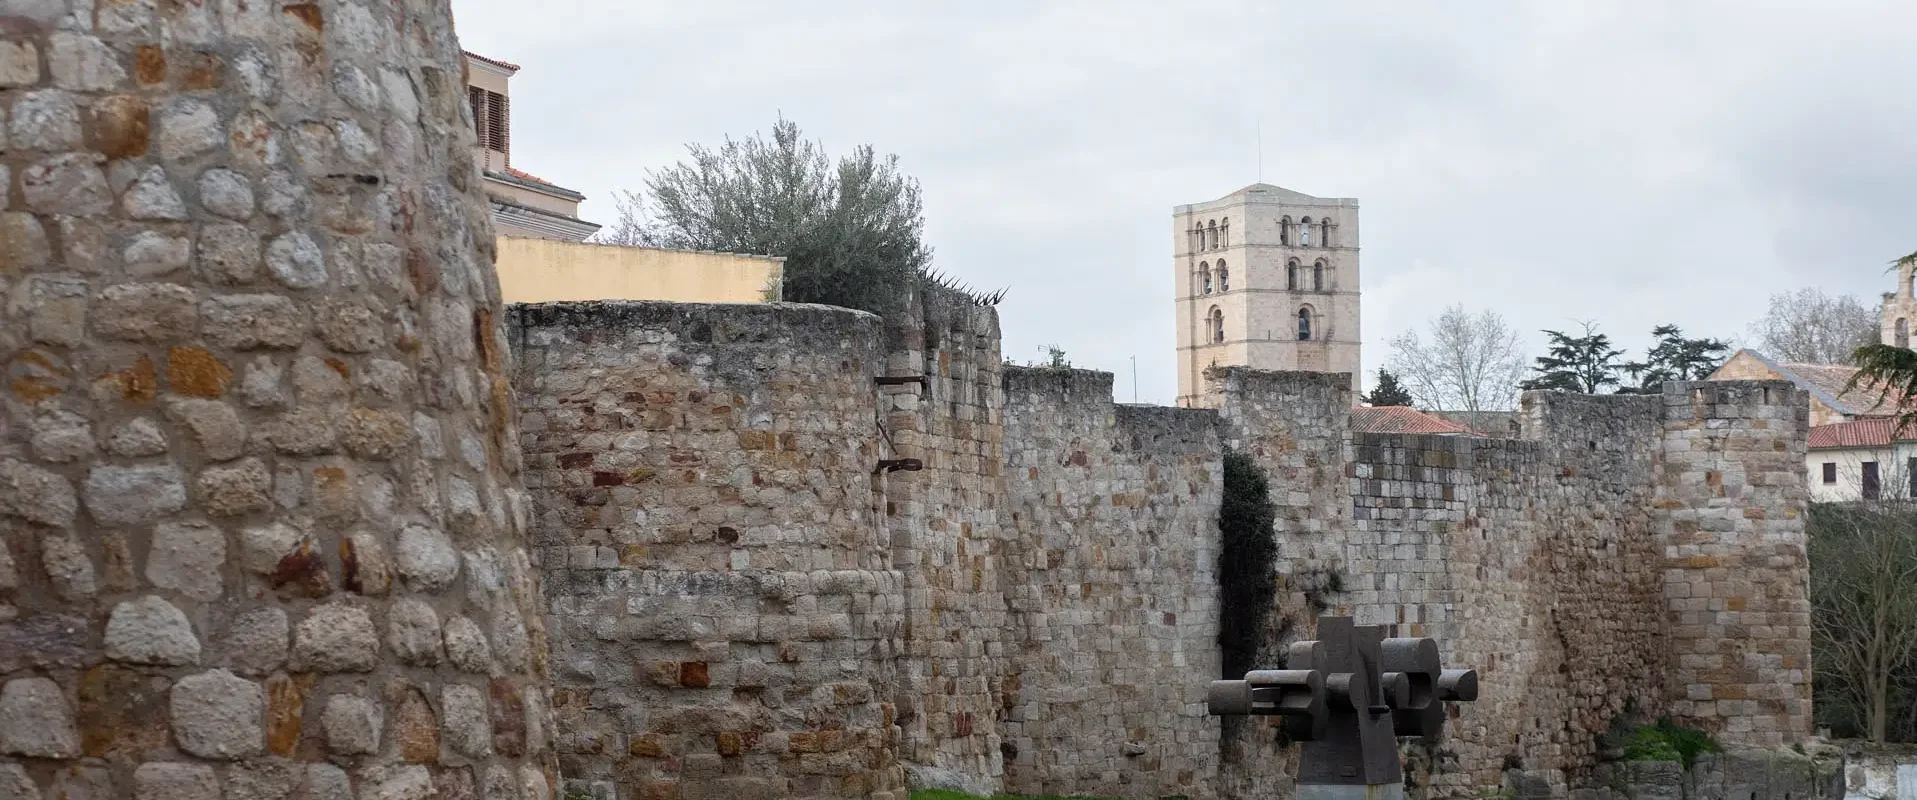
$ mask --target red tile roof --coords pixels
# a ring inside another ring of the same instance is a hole
[[[516,72],[522,68],[520,66],[512,63],[479,55],[470,51],[461,51],[468,57],[498,67]]]
[[[1424,413],[1410,407],[1398,406],[1381,407],[1354,407],[1350,414],[1350,427],[1353,432],[1366,433],[1449,434],[1471,434],[1467,428],[1430,414]]]
[[[555,186],[552,182],[515,168],[507,167],[505,173],[519,179]]]
[[[1811,427],[1809,432],[1808,445],[1810,449],[1836,449],[1888,447],[1894,439],[1900,441],[1917,440],[1917,428],[1906,429],[1900,433],[1897,429],[1897,420],[1893,418],[1877,417]]]

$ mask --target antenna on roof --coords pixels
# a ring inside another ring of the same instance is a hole
[[[1262,168],[1263,164],[1262,155],[1262,120],[1256,120],[1257,154],[1257,182],[1262,184]]]

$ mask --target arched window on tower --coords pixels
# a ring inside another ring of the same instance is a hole
[[[1909,339],[1908,320],[1904,318],[1898,318],[1895,323],[1895,343],[1897,347],[1904,348],[1909,348]]]
[[[1300,308],[1298,315],[1298,340],[1307,341],[1312,339],[1312,333],[1313,315],[1310,306]]]
[[[1294,291],[1299,290],[1299,277],[1300,265],[1296,259],[1289,260],[1286,267],[1287,279],[1287,289]]]
[[[1312,233],[1313,223],[1310,217],[1305,217],[1301,219],[1300,234],[1300,246],[1310,247],[1312,243]]]
[[[1279,234],[1280,244],[1287,246],[1291,244],[1291,230],[1293,223],[1290,217],[1287,215],[1282,217],[1279,223]]]
[[[1211,294],[1213,290],[1212,287],[1212,277],[1209,262],[1201,262],[1199,266],[1200,290],[1200,294]]]
[[[1217,263],[1217,271],[1216,269],[1218,291],[1222,293],[1230,291],[1227,263],[1222,259]]]
[[[1218,246],[1218,229],[1217,222],[1214,220],[1208,223],[1207,232],[1207,249],[1216,249]]]
[[[1229,226],[1229,218],[1227,217],[1222,220],[1220,227],[1220,231],[1221,247],[1230,247]]]
[[[1321,258],[1314,263],[1312,274],[1312,287],[1314,291],[1324,291],[1324,285],[1325,263]]]
[[[1223,319],[1222,310],[1214,305],[1209,313],[1208,334],[1212,343],[1224,343]]]
[[[1321,247],[1331,247],[1331,221],[1327,218],[1323,218],[1320,223],[1320,234],[1319,241]]]
[[[1199,224],[1188,231],[1188,248],[1189,252],[1197,252],[1203,250],[1203,229],[1202,224]]]

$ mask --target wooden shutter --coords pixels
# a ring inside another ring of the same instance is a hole
[[[506,164],[510,166],[510,146],[508,97],[500,94],[488,92],[488,123],[490,134],[489,147],[506,154]]]

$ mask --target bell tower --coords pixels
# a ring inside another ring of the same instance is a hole
[[[1260,369],[1358,373],[1361,369],[1359,314],[1359,219],[1357,199],[1319,198],[1263,183],[1249,186],[1214,201],[1174,207],[1173,234],[1179,406],[1200,406],[1204,372],[1209,366],[1242,365]]]

